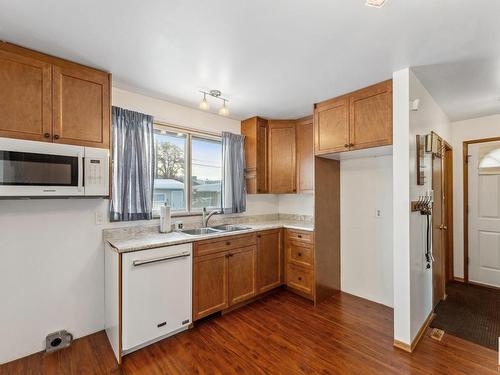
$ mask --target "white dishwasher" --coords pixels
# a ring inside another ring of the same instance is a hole
[[[124,354],[134,351],[151,343],[172,335],[188,328],[192,320],[192,244],[177,245],[127,253],[123,254],[122,273],[122,348]]]

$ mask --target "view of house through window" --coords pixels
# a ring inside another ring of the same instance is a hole
[[[188,132],[180,131],[162,126],[156,126],[154,135],[155,139],[156,165],[154,184],[153,211],[158,214],[160,206],[166,203],[170,205],[173,211],[182,212],[200,211],[205,207],[209,209],[221,209],[222,161],[222,150],[220,138],[192,134]]]

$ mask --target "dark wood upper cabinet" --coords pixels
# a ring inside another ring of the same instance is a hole
[[[53,66],[53,85],[54,141],[60,143],[109,148],[110,117],[109,113],[110,103],[110,84],[108,74],[83,67],[64,64],[60,66]]]
[[[245,169],[247,194],[268,193],[268,142],[268,124],[267,120],[258,117],[254,117],[241,122],[241,132],[245,137],[245,160],[246,164]]]
[[[297,158],[296,157],[297,193],[310,193],[314,192],[314,137],[313,116],[302,119],[296,121],[296,152]]]
[[[261,293],[272,289],[282,284],[284,280],[283,271],[283,255],[281,243],[282,239],[281,235],[282,231],[278,229],[276,230],[272,230],[260,232],[257,236],[257,240],[258,284],[258,292]]]
[[[339,97],[315,104],[314,117],[315,145],[315,154],[319,155],[388,145],[392,144],[392,80],[388,80]]]
[[[269,192],[274,193],[296,193],[296,158],[295,135],[295,120],[269,120],[268,129],[268,143],[269,141],[268,154]]]
[[[0,137],[6,137],[42,141],[52,141],[52,129],[51,80],[52,68],[50,63],[0,49]]]
[[[40,53],[0,41],[0,115],[2,119],[0,126],[0,136],[5,137],[105,148],[110,148],[110,103],[111,77],[108,73]]]

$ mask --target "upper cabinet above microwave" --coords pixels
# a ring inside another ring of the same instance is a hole
[[[104,148],[109,148],[110,140],[110,98],[111,74],[39,53],[4,42],[0,42],[0,119],[0,137],[14,138]]]
[[[315,154],[320,155],[388,145],[392,144],[392,80],[388,80],[346,95],[315,104],[314,108]]]

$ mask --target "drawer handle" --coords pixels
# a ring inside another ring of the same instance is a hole
[[[188,257],[191,255],[190,252],[185,252],[177,254],[176,254],[163,257],[154,258],[143,260],[134,260],[133,262],[133,266],[135,267],[153,263],[159,262],[176,259],[181,258]]]
[[[166,321],[158,324],[157,323],[157,328],[162,328],[160,327],[166,326],[167,322]]]
[[[302,238],[302,235],[300,234],[299,233],[298,238]]]

